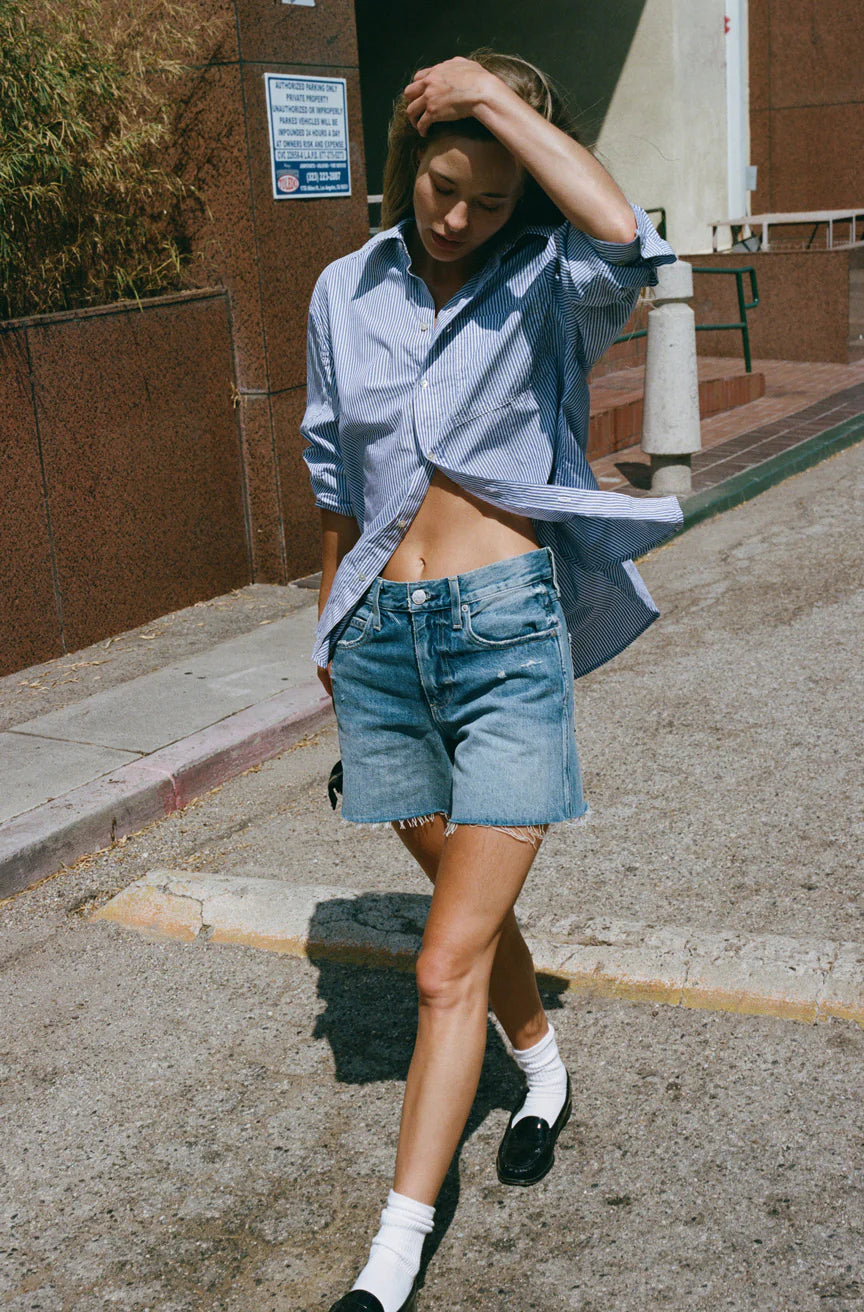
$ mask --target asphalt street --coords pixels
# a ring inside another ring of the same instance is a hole
[[[118,845],[20,894],[2,906],[0,1301],[6,1312],[325,1312],[361,1266],[391,1179],[403,1079],[410,1056],[416,1001],[412,975],[222,945],[158,941],[87,917],[117,891],[155,867],[253,875],[365,892],[373,916],[376,893],[402,894],[413,913],[429,891],[392,832],[347,826],[326,803],[325,779],[339,747],[328,728]],[[674,540],[640,566],[664,617],[621,657],[577,684],[578,733],[590,816],[586,825],[553,831],[540,852],[518,908],[527,925],[546,931],[569,919],[609,916],[668,926],[864,941],[861,857],[862,447],[853,448]],[[491,1025],[485,1070],[464,1142],[441,1196],[419,1309],[542,1309],[547,1312],[853,1311],[864,1302],[864,1131],[860,1112],[864,1031],[849,1021],[802,1023],[555,993],[546,996],[574,1082],[574,1113],[552,1174],[533,1190],[508,1190],[495,1180],[494,1153],[520,1085],[495,1026]]]

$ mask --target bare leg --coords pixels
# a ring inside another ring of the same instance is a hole
[[[539,994],[531,955],[519,928],[512,906],[504,920],[494,957],[490,981],[489,997],[491,1008],[514,1048],[525,1049],[537,1043],[548,1030],[548,1023]],[[428,824],[403,829],[393,828],[434,885],[445,840],[445,821],[437,814]]]
[[[436,872],[434,892],[417,966],[419,1006],[417,1039],[406,1082],[394,1183],[395,1191],[422,1202],[434,1204],[468,1117],[476,1092],[485,1049],[491,970],[508,919],[535,856],[534,846],[485,826],[463,826],[444,842]]]

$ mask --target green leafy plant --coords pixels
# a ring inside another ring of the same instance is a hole
[[[162,0],[148,5],[112,6],[111,0],[64,0],[62,7],[47,0],[0,0],[0,318],[5,319],[151,295],[181,287],[184,269],[193,257],[188,232],[191,220],[207,208],[183,166],[177,128],[184,106],[177,84],[190,79],[196,65],[215,30],[215,20],[202,20],[198,6]]]

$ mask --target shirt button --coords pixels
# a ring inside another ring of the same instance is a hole
[[[424,378],[420,383],[420,387],[425,389],[428,385],[428,380]]]
[[[422,321],[420,324],[420,330],[424,332],[429,328],[428,322]]]
[[[397,521],[397,528],[403,529],[408,527],[408,521],[401,519]]]
[[[427,593],[422,589],[417,589],[412,592],[411,597],[412,602],[417,605],[422,605],[427,599]]]

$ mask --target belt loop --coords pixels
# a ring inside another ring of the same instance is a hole
[[[553,585],[560,598],[560,591],[557,578],[556,564],[554,554],[551,548],[547,546],[545,549],[547,553],[549,560],[552,573],[552,577]]]
[[[383,580],[381,576],[377,576],[370,591],[370,601],[373,617],[374,628],[378,631],[381,627],[381,621],[379,600],[379,596]]]
[[[448,583],[450,592],[451,614],[452,629],[457,630],[462,628],[462,620],[460,604],[460,592],[459,588],[458,577],[454,576],[448,578]]]

